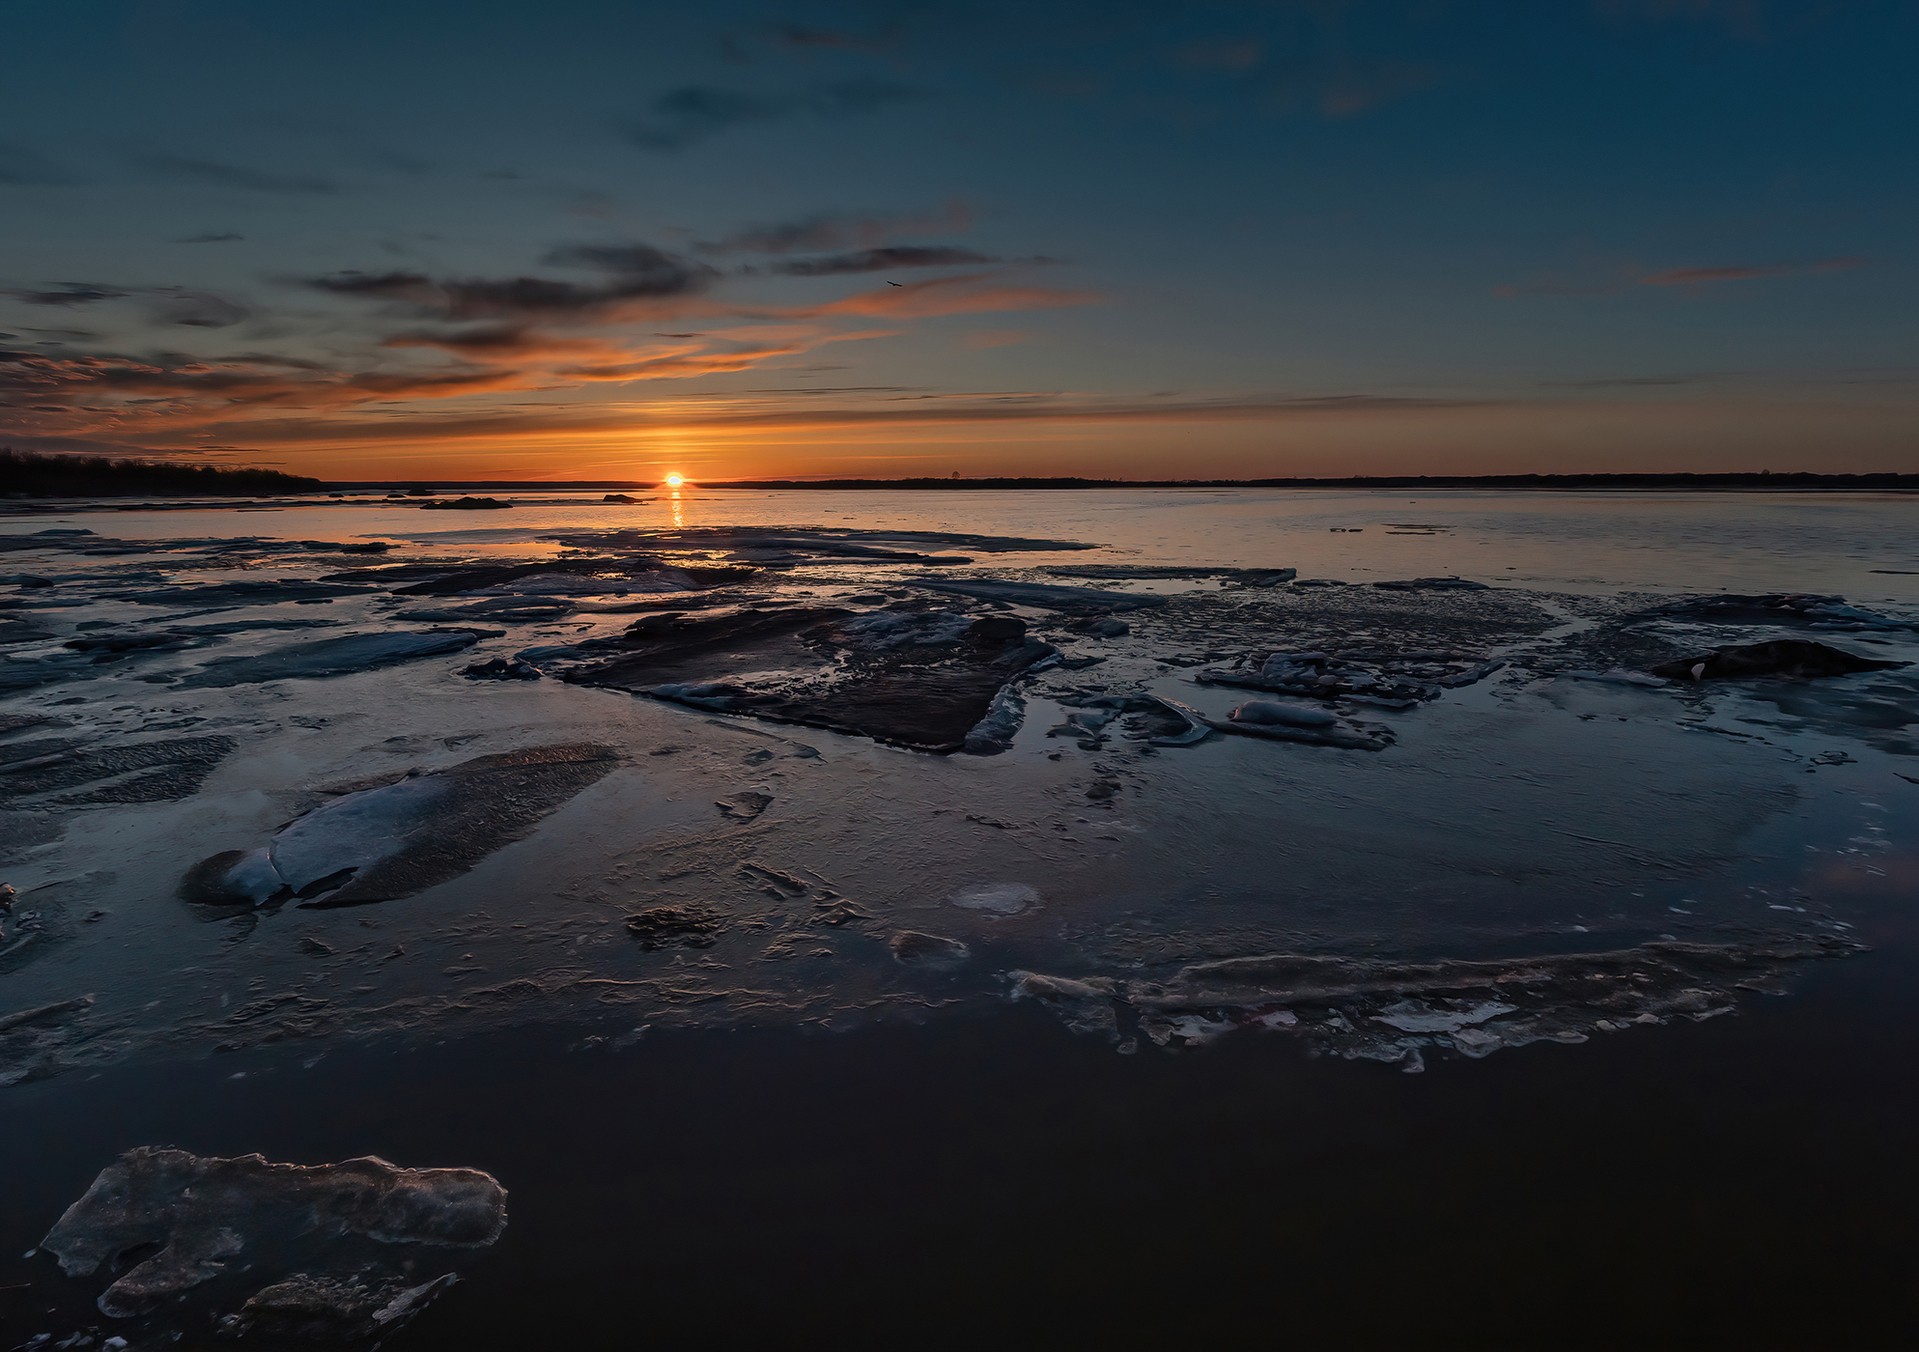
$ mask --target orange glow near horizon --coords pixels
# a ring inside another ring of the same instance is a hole
[[[1807,469],[1810,446],[1834,473],[1909,469],[1914,404],[1888,396],[1846,404],[1810,393],[1738,398],[1540,399],[1430,406],[1331,405],[1073,410],[1074,416],[1009,416],[977,421],[929,416],[922,401],[892,417],[862,420],[856,410],[782,410],[753,422],[670,416],[656,406],[583,411],[546,421],[508,416],[405,423],[315,418],[223,427],[223,461],[268,465],[329,480],[613,480],[643,484],[650,469],[661,492],[679,491],[736,478],[1076,476],[1099,478],[1229,478],[1374,474]],[[667,444],[635,455],[633,428],[651,416],[650,439]],[[672,471],[656,469],[662,451],[671,455]]]
[[[664,476],[664,485],[671,489],[677,489],[683,486],[685,482],[684,476],[677,472],[670,472]]]

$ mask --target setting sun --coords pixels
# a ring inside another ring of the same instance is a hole
[[[677,489],[685,483],[684,476],[676,472],[672,472],[667,474],[664,478],[664,484],[670,488]]]

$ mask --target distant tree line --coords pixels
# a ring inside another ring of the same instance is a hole
[[[105,457],[33,453],[0,448],[0,495],[34,497],[250,495],[314,492],[322,487],[321,481],[261,468],[198,466]]]

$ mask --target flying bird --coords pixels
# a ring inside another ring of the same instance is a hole
[[[887,284],[891,286],[903,288],[903,284],[894,281],[888,280]]]

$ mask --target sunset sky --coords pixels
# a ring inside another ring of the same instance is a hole
[[[0,67],[0,446],[177,455],[347,478],[607,478],[1054,473],[1138,477],[1699,469],[1919,470],[1919,4],[1908,0],[1273,0],[1269,3],[818,5],[79,0],[6,6]]]

